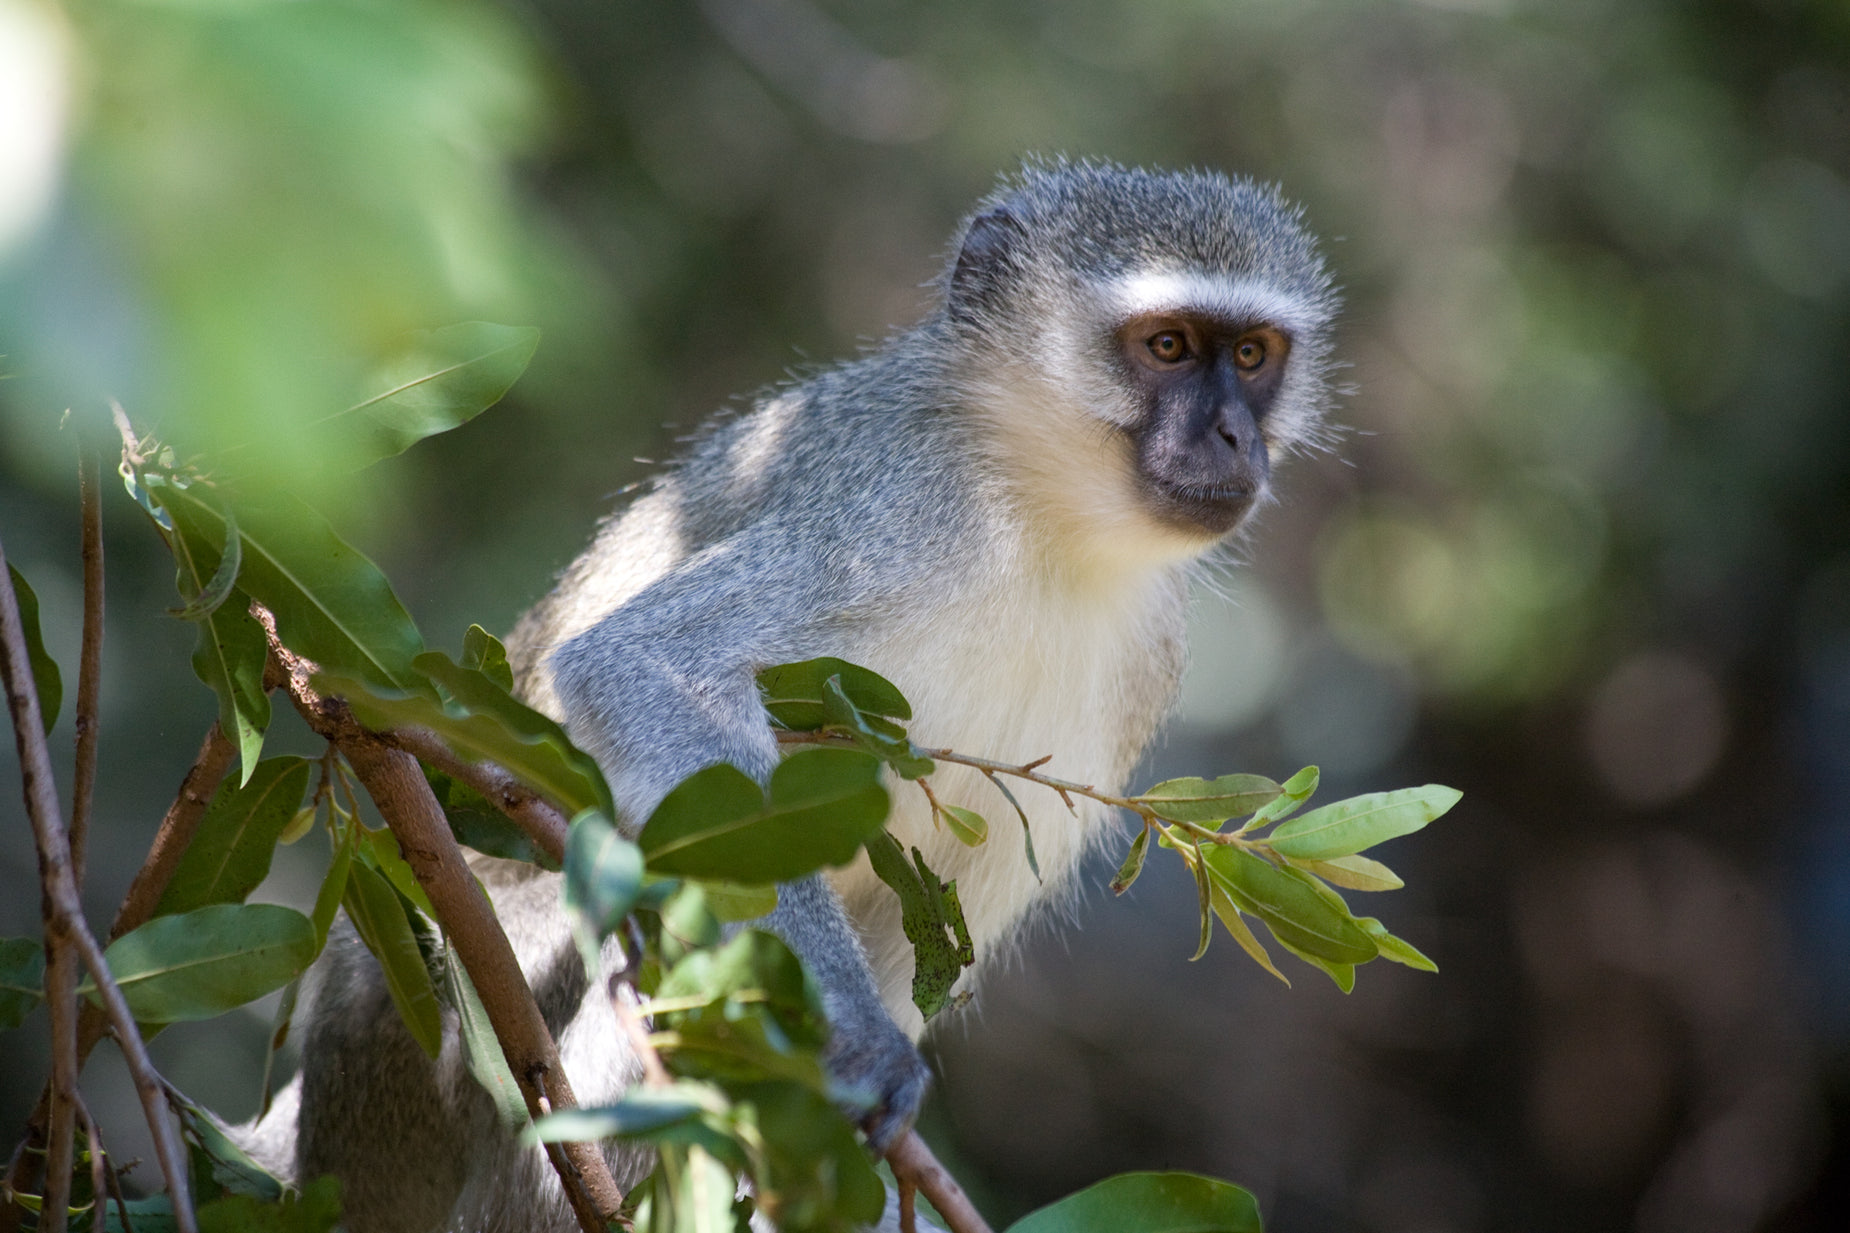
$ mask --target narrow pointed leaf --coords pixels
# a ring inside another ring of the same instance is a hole
[[[355,405],[322,421],[318,428],[340,440],[356,469],[402,452],[421,439],[455,428],[497,403],[528,366],[541,338],[539,329],[482,322],[466,322],[413,335],[405,349],[382,366],[369,383],[372,392]]]
[[[757,678],[760,693],[767,710],[778,724],[793,731],[811,731],[822,727],[824,720],[822,708],[823,686],[830,677],[839,677],[841,690],[862,712],[903,721],[912,718],[912,709],[902,693],[890,682],[870,670],[837,658],[827,657],[767,668]]]
[[[404,856],[394,833],[388,827],[377,830],[362,830],[366,862],[389,881],[396,891],[427,917],[435,920],[436,912],[424,889]]]
[[[845,865],[866,841],[880,832],[888,809],[888,795],[879,782],[880,761],[856,749],[805,749],[785,759],[773,772],[767,793],[739,770],[722,763],[697,773],[669,792],[651,816],[638,841],[653,872],[754,884],[794,880],[824,865]]]
[[[1331,906],[1313,885],[1233,845],[1212,845],[1206,856],[1208,868],[1239,908],[1262,919],[1281,942],[1337,963],[1359,964],[1375,957],[1376,947],[1354,920]]]
[[[1210,824],[1245,815],[1274,800],[1280,793],[1280,785],[1264,776],[1234,773],[1211,780],[1194,777],[1175,779],[1158,784],[1133,798],[1147,805],[1166,820]]]
[[[1194,1174],[1177,1172],[1120,1174],[1035,1211],[1009,1227],[1006,1233],[1263,1233],[1257,1203],[1249,1192],[1226,1182]]]
[[[37,940],[28,938],[0,938],[0,1032],[15,1027],[43,1000],[44,949]]]
[[[1287,857],[1320,860],[1358,853],[1386,840],[1417,831],[1448,811],[1463,796],[1458,790],[1441,785],[1426,786],[1365,795],[1328,805],[1281,824],[1268,837],[1272,848]]]
[[[1291,983],[1274,964],[1270,956],[1222,887],[1215,884],[1212,897],[1213,910],[1228,932],[1248,955],[1261,967],[1289,987]]]
[[[932,761],[918,753],[907,737],[904,728],[892,721],[860,710],[844,691],[839,676],[824,681],[822,705],[825,727],[830,731],[848,736],[868,752],[880,758],[905,779],[919,779],[936,768]]]
[[[1212,887],[1209,873],[1199,842],[1192,844],[1194,859],[1188,863],[1196,881],[1198,896],[1199,937],[1197,950],[1191,958],[1191,962],[1200,959],[1205,953],[1210,943],[1212,934]]]
[[[349,868],[343,906],[360,937],[379,962],[390,995],[412,1037],[430,1058],[436,1058],[441,1046],[441,1017],[428,967],[399,895],[384,876],[356,859]]]
[[[988,780],[1004,797],[1016,812],[1022,828],[1026,861],[1038,883],[1041,879],[1041,873],[1036,855],[1030,826],[1027,814],[1013,793],[999,776],[990,773]]]
[[[1355,965],[1330,960],[1312,952],[1299,948],[1279,937],[1279,942],[1288,951],[1305,963],[1324,972],[1344,994],[1352,993],[1355,982]]]
[[[1293,864],[1334,885],[1358,891],[1373,892],[1400,889],[1405,883],[1382,863],[1361,855],[1351,855],[1320,861],[1293,860]]]
[[[288,983],[300,975],[319,950],[314,925],[299,912],[275,905],[218,904],[182,914],[154,918],[111,944],[104,956],[137,1021],[152,1024],[209,1018],[238,1007]],[[95,1001],[94,985],[86,980],[82,990]]]
[[[493,1102],[500,1122],[504,1129],[514,1132],[528,1121],[528,1110],[523,1096],[509,1066],[484,1006],[463,964],[453,957],[443,966],[449,1003],[457,1010],[462,1043],[469,1071]]]
[[[1370,917],[1357,918],[1357,922],[1376,944],[1382,958],[1420,970],[1435,973],[1439,970],[1437,964],[1406,941],[1390,933],[1378,919]]]
[[[190,538],[184,534],[175,538],[174,549],[179,568],[178,587],[186,602],[182,607],[170,610],[170,615],[189,620],[199,620],[216,611],[232,593],[241,563],[241,543],[235,520],[220,506],[215,509],[223,520],[223,539],[218,546],[215,566],[196,558]]]
[[[359,825],[355,824],[342,829],[335,844],[329,870],[324,876],[311,917],[317,936],[317,954],[324,945],[335,915],[345,897],[350,869],[353,862],[358,840]]]
[[[1145,826],[1140,828],[1116,874],[1109,885],[1113,893],[1121,895],[1135,882],[1141,871],[1150,845],[1151,827]]]
[[[8,568],[24,630],[28,657],[40,708],[43,731],[48,735],[55,724],[61,705],[63,685],[59,668],[44,646],[40,627],[39,604],[35,593],[21,573],[9,561]]]
[[[258,764],[244,785],[223,781],[211,800],[194,839],[185,852],[157,906],[156,915],[178,914],[216,903],[241,903],[268,875],[275,846],[297,812],[309,781],[310,763],[298,756],[270,758]]]
[[[320,811],[317,804],[311,803],[300,808],[285,826],[277,839],[277,844],[286,846],[294,844],[312,830]]]
[[[273,1098],[273,1078],[275,1058],[286,1043],[293,1021],[294,1012],[299,996],[301,979],[297,978],[284,987],[272,1020],[271,1032],[267,1038],[260,1088],[261,1098],[259,1117],[268,1114]]]

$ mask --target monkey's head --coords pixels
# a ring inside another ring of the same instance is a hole
[[[1104,164],[1030,163],[985,200],[966,222],[946,275],[945,321],[964,357],[974,406],[980,409],[1035,515],[1093,551],[1105,544],[1145,560],[1192,556],[1234,532],[1269,493],[1274,456],[1322,439],[1332,318],[1338,297],[1299,212],[1269,187],[1205,172],[1157,173]]]

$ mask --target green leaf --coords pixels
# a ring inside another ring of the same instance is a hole
[[[1235,845],[1210,845],[1205,857],[1209,871],[1226,890],[1236,907],[1262,919],[1283,945],[1339,963],[1359,964],[1375,957],[1376,947],[1352,918],[1332,907],[1308,877],[1294,870],[1280,869]]]
[[[359,936],[379,962],[391,997],[413,1038],[431,1059],[436,1059],[441,1047],[441,1018],[429,970],[406,912],[405,903],[384,876],[357,860],[350,866],[343,905]]]
[[[894,891],[900,900],[903,932],[914,948],[915,966],[911,998],[927,1021],[952,1001],[951,989],[964,969],[975,961],[961,917],[961,907],[946,898],[944,885],[925,864],[917,849],[913,850],[914,863],[909,864],[897,841],[884,829],[866,844],[870,865],[877,876]],[[953,905],[958,909],[955,924],[950,917]]]
[[[1132,799],[1148,805],[1162,818],[1171,821],[1211,824],[1247,814],[1274,800],[1281,791],[1280,785],[1266,777],[1252,774],[1232,774],[1209,780],[1193,777],[1174,779],[1158,784]]]
[[[263,686],[263,674],[268,652],[267,636],[261,625],[248,611],[249,600],[239,591],[233,601],[218,607],[198,623],[198,638],[191,662],[197,676],[218,696],[220,729],[235,742],[240,755],[241,781],[248,781],[256,767],[272,712],[269,696]]]
[[[55,661],[45,649],[40,631],[39,604],[35,593],[21,573],[9,562],[8,569],[24,630],[28,658],[39,703],[43,731],[48,735],[54,726],[61,706],[62,688],[61,674]]]
[[[183,913],[212,904],[242,902],[268,875],[274,849],[284,829],[292,822],[307,788],[311,767],[303,757],[289,756],[268,759],[258,764],[241,787],[228,779],[221,783],[156,908],[156,916]]]
[[[426,917],[434,921],[436,913],[416,875],[403,855],[396,835],[388,827],[377,830],[360,829],[363,842],[362,856],[367,864],[385,877],[399,894]]]
[[[1436,964],[1411,944],[1390,933],[1378,919],[1371,917],[1357,918],[1357,924],[1375,941],[1381,958],[1420,970],[1435,973],[1439,970]]]
[[[821,1091],[827,1086],[818,1056],[828,1034],[818,988],[783,940],[761,930],[746,930],[720,948],[692,951],[664,976],[646,1010],[672,1038],[661,1045],[679,1074],[728,1082],[748,1082],[777,1076]]]
[[[323,879],[311,917],[317,936],[317,954],[324,945],[335,915],[345,896],[349,874],[359,839],[358,833],[361,829],[357,823],[352,823],[340,830],[334,844],[330,867]]]
[[[216,551],[203,559],[195,555],[193,538],[184,534],[175,537],[173,547],[178,567],[176,586],[185,602],[182,607],[169,610],[169,614],[185,620],[201,620],[221,607],[233,592],[242,557],[240,538],[235,520],[221,506],[214,506],[223,523],[223,538]]]
[[[624,839],[609,819],[594,810],[584,810],[571,823],[565,851],[563,899],[586,971],[593,980],[597,979],[601,942],[631,910],[642,887],[643,857],[636,844]]]
[[[1319,785],[1320,769],[1314,765],[1302,768],[1281,785],[1280,795],[1271,802],[1259,809],[1241,829],[1242,834],[1258,829],[1289,816],[1313,795]]]
[[[282,830],[277,839],[277,844],[286,846],[294,844],[311,831],[320,812],[319,804],[311,801],[296,812]]]
[[[43,1000],[44,953],[40,942],[29,938],[2,938],[0,942],[0,1032],[15,1027]]]
[[[540,1118],[523,1138],[530,1142],[571,1142],[615,1137],[653,1139],[663,1130],[704,1117],[724,1117],[731,1107],[723,1092],[711,1083],[681,1080],[660,1087],[633,1087],[615,1104],[566,1110]]]
[[[414,689],[422,684],[410,661],[423,650],[422,637],[377,566],[338,537],[319,513],[286,493],[271,493],[262,499],[238,500],[234,511],[243,549],[238,585],[273,613],[282,642],[328,671],[387,686]],[[169,484],[154,490],[203,564],[207,545],[222,542],[226,521],[200,483],[184,489]]]
[[[299,996],[301,980],[297,978],[284,987],[272,1020],[271,1031],[267,1039],[260,1087],[261,1095],[259,1118],[269,1112],[273,1096],[272,1080],[276,1056],[286,1042]]]
[[[1010,1226],[1006,1233],[1261,1233],[1262,1227],[1256,1201],[1250,1193],[1227,1182],[1188,1173],[1126,1173],[1105,1180],[1036,1211]]]
[[[1204,955],[1209,946],[1212,934],[1212,885],[1199,840],[1191,843],[1193,859],[1187,862],[1196,880],[1198,896],[1199,936],[1197,951],[1191,956],[1191,962],[1198,960]]]
[[[1359,891],[1372,892],[1398,889],[1404,886],[1403,881],[1383,864],[1361,855],[1351,855],[1322,861],[1293,860],[1293,864],[1337,886]]]
[[[973,847],[980,845],[987,839],[988,831],[986,820],[976,812],[961,807],[947,805],[941,807],[940,812],[954,837],[966,845]]]
[[[750,1105],[764,1144],[764,1166],[755,1176],[761,1206],[780,1214],[781,1228],[837,1229],[867,1227],[879,1220],[886,1204],[884,1187],[850,1124],[826,1094],[788,1082],[758,1084],[736,1094],[739,1101]]]
[[[472,624],[464,635],[461,667],[481,672],[506,691],[513,692],[513,673],[505,647],[502,642],[478,624]]]
[[[737,769],[722,763],[696,773],[668,793],[643,829],[639,841],[652,871],[754,884],[795,880],[824,865],[844,866],[870,837],[879,833],[888,811],[888,795],[879,782],[880,761],[858,750],[808,749],[791,755],[775,767],[767,793]]]
[[[341,1227],[340,1185],[337,1178],[327,1175],[307,1181],[300,1189],[286,1192],[275,1202],[267,1202],[242,1194],[231,1194],[198,1207],[197,1217],[200,1233],[328,1233]],[[145,1233],[146,1227],[138,1216],[135,1221],[136,1233]]]
[[[156,1024],[209,1018],[245,1004],[289,983],[302,973],[320,948],[313,923],[299,912],[276,905],[217,904],[181,914],[156,917],[109,945],[104,957],[137,1022]],[[89,980],[81,988],[94,1002],[99,1000]]]
[[[1355,984],[1355,965],[1329,960],[1320,955],[1298,948],[1280,937],[1279,942],[1288,951],[1307,964],[1322,971],[1331,978],[1342,993],[1347,994],[1352,992]]]
[[[547,856],[523,830],[476,790],[426,765],[423,772],[458,842],[486,855],[535,864],[557,872],[559,864]]]
[[[985,777],[1004,797],[1016,812],[1022,828],[1026,862],[1038,882],[1042,879],[1039,867],[1027,814],[1017,799],[1001,778],[994,774],[989,774]]]
[[[731,882],[703,881],[699,883],[708,908],[719,922],[729,923],[759,920],[775,910],[779,901],[776,884],[746,885]]]
[[[1213,911],[1228,932],[1255,963],[1290,987],[1290,982],[1274,964],[1269,954],[1248,925],[1223,888],[1216,884],[1213,888],[1212,901]]]
[[[356,469],[398,454],[423,438],[459,427],[499,401],[527,367],[540,341],[539,329],[480,322],[467,322],[413,334],[406,348],[375,372],[368,384],[377,392],[319,424],[342,438],[343,456],[351,458]]]
[[[450,961],[444,964],[444,974],[449,1002],[458,1013],[461,1040],[468,1069],[479,1085],[489,1094],[504,1130],[515,1131],[527,1123],[528,1111],[525,1099],[509,1066],[486,1010],[463,964],[452,955]]]
[[[1140,874],[1150,846],[1151,827],[1141,826],[1116,874],[1109,885],[1113,893],[1121,895],[1134,883]]]
[[[1280,825],[1268,836],[1271,847],[1282,855],[1300,859],[1325,860],[1361,852],[1381,842],[1419,830],[1449,810],[1463,796],[1458,790],[1441,785],[1427,786],[1370,794],[1328,805]]]
[[[183,1099],[175,1103],[184,1138],[190,1143],[195,1161],[194,1175],[208,1177],[213,1186],[225,1193],[247,1197],[263,1203],[276,1203],[284,1197],[285,1190],[282,1182],[259,1165],[221,1129],[212,1116],[195,1104]]]
[[[906,779],[917,779],[932,772],[936,764],[918,753],[901,726],[888,719],[861,711],[842,689],[839,676],[824,681],[822,704],[826,730],[848,736],[862,748],[880,758]]]
[[[832,677],[839,678],[841,691],[861,712],[903,721],[912,718],[911,707],[901,692],[884,678],[870,670],[836,658],[827,657],[766,668],[758,674],[757,681],[763,702],[775,722],[792,731],[811,731],[823,727],[823,685]]]
[[[469,760],[492,759],[538,792],[574,813],[590,807],[610,812],[605,783],[587,757],[571,746],[562,729],[532,712],[542,723],[509,726],[510,713],[483,714],[461,702],[443,703],[426,694],[377,687],[350,676],[322,672],[313,678],[317,690],[345,699],[363,725],[379,730],[419,725],[435,731],[459,755]],[[488,685],[487,678],[477,673],[474,679]]]

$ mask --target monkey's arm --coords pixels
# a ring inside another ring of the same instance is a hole
[[[814,544],[762,524],[689,558],[553,653],[548,663],[568,728],[606,770],[625,826],[633,832],[672,787],[687,776],[716,762],[729,762],[764,783],[778,762],[779,750],[757,691],[754,674],[764,666],[825,653],[830,620],[867,599],[877,579],[869,570],[832,570],[830,554]],[[870,1094],[878,1104],[864,1125],[875,1148],[883,1148],[910,1124],[930,1075],[912,1042],[884,1011],[860,941],[838,898],[819,876],[779,886],[779,907],[759,924],[782,937],[818,977],[833,1030],[825,1060],[836,1079]]]

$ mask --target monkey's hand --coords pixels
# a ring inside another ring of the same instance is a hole
[[[781,937],[806,964],[820,984],[832,1033],[823,1060],[832,1079],[855,1094],[854,1108],[871,1148],[880,1155],[913,1124],[930,1082],[930,1070],[909,1036],[890,1018],[877,993],[859,939],[834,892],[818,876],[779,886],[779,907],[758,924]]]

